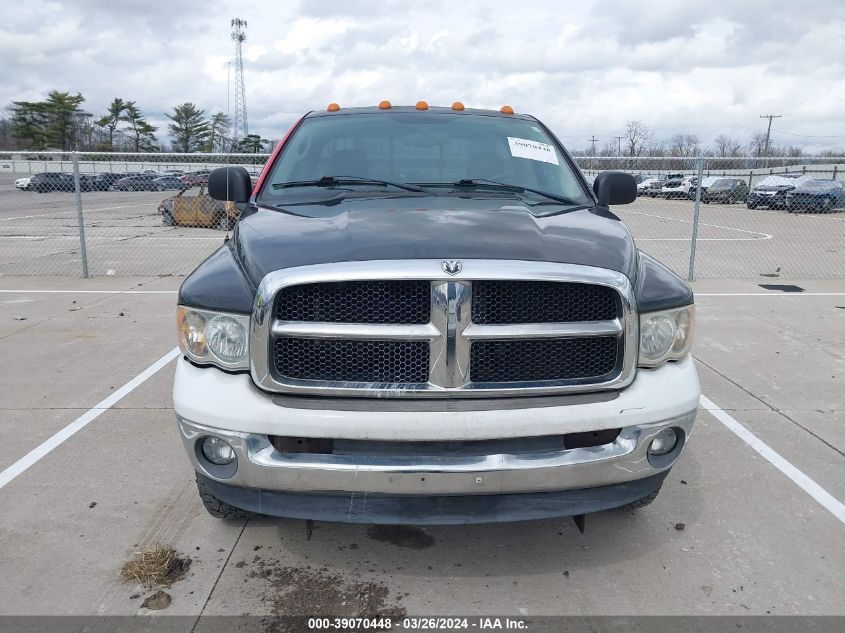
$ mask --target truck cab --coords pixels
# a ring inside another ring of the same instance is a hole
[[[173,391],[178,428],[206,507],[213,516],[233,518],[256,514],[305,519],[373,523],[450,524],[577,516],[618,507],[640,507],[652,502],[689,438],[698,407],[699,385],[691,354],[695,315],[693,292],[679,277],[640,250],[611,207],[637,199],[632,175],[603,171],[590,187],[564,147],[541,121],[505,106],[500,111],[383,103],[378,106],[346,109],[335,105],[303,116],[279,144],[254,187],[244,167],[224,166],[209,174],[209,195],[238,205],[241,212],[230,239],[186,278],[179,291],[178,328],[181,351]]]

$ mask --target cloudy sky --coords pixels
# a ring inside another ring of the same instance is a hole
[[[5,4],[0,30],[0,104],[43,98],[51,88],[84,93],[86,110],[99,115],[114,96],[135,100],[152,121],[165,126],[164,113],[177,103],[192,101],[208,112],[227,109],[227,62],[233,58],[230,18],[247,19],[246,86],[250,131],[278,139],[298,115],[336,100],[343,106],[370,105],[387,98],[395,104],[411,104],[422,98],[438,106],[461,100],[468,106],[497,108],[505,103],[543,119],[573,151],[588,147],[591,134],[601,146],[623,132],[627,120],[640,119],[653,129],[656,140],[667,140],[675,133],[696,133],[704,144],[723,132],[745,143],[766,126],[759,114],[782,114],[773,127],[773,143],[803,145],[807,150],[845,147],[845,4],[840,0],[710,0],[706,2],[587,0],[548,1],[398,0],[252,0],[248,2],[221,0],[79,0],[73,1],[19,0]]]

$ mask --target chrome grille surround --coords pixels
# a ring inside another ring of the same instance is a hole
[[[566,264],[512,260],[462,260],[462,269],[454,275],[445,275],[441,259],[384,260],[322,264],[284,269],[266,274],[257,291],[250,327],[251,374],[255,383],[261,389],[289,394],[381,398],[414,397],[490,397],[544,395],[617,389],[627,386],[634,380],[638,348],[638,320],[632,286],[625,274],[601,268]],[[279,380],[273,370],[273,342],[278,336],[381,340],[426,340],[430,346],[429,380],[424,383],[383,383],[289,379]],[[614,336],[622,338],[623,355],[618,373],[601,382],[585,379],[498,383],[475,383],[470,380],[470,351],[472,341],[582,337]],[[274,319],[275,297],[282,288],[304,284],[385,279],[396,280],[427,280],[431,285],[431,320],[426,324],[337,323],[282,321]],[[528,323],[497,325],[479,325],[471,322],[472,283],[476,280],[521,280],[581,283],[608,286],[618,291],[622,315],[613,320],[558,323]]]

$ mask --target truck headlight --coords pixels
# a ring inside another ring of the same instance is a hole
[[[249,369],[248,338],[249,315],[223,313],[178,306],[178,332],[180,349],[189,359],[200,364],[214,364],[223,368],[232,370]]]
[[[677,360],[685,356],[691,348],[695,318],[695,306],[691,305],[680,308],[656,312],[640,314],[640,332],[639,365],[643,367],[654,367],[668,360]]]

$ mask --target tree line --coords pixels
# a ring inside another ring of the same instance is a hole
[[[273,143],[254,134],[238,139],[232,138],[232,123],[228,115],[219,111],[209,115],[191,101],[174,106],[170,113],[163,113],[169,121],[164,132],[169,138],[169,145],[158,138],[159,128],[151,124],[135,101],[115,97],[103,113],[96,115],[85,111],[82,106],[86,101],[82,94],[51,90],[43,101],[15,101],[8,107],[9,117],[0,119],[0,150],[34,150],[125,151],[142,152],[169,151],[186,153],[199,152],[237,152],[260,153],[269,149]],[[601,148],[594,143],[585,150],[574,153],[598,157],[624,156],[634,158],[665,156],[680,157],[756,157],[777,156],[800,157],[803,150],[798,146],[778,146],[769,141],[767,148],[765,132],[755,133],[747,144],[725,134],[718,134],[710,144],[703,144],[696,134],[675,134],[667,141],[656,140],[654,132],[643,121],[633,120],[626,123],[625,133],[605,142]],[[821,155],[842,156],[842,150],[833,150]]]
[[[259,153],[268,149],[270,141],[254,134],[238,139],[232,138],[232,124],[228,114],[216,112],[210,115],[190,101],[174,106],[171,112],[163,114],[169,120],[165,132],[169,139],[169,146],[158,137],[159,128],[151,123],[135,101],[115,97],[103,113],[96,115],[83,109],[86,100],[82,94],[51,90],[43,101],[15,101],[8,107],[9,117],[0,119],[0,148],[8,150],[44,150],[48,149],[90,151],[119,151],[146,152],[169,151],[186,153],[199,152],[242,152]]]
[[[764,158],[768,156],[799,157],[803,155],[802,147],[793,145],[783,146],[774,145],[770,137],[767,148],[765,132],[756,132],[748,143],[744,143],[726,134],[720,134],[713,139],[711,144],[702,143],[696,134],[675,134],[668,141],[655,139],[654,131],[643,122],[638,120],[627,121],[624,133],[607,141],[599,149],[594,143],[584,151],[575,153],[588,156],[605,157],[622,156],[632,158],[659,157],[671,157],[686,158],[703,156],[716,158],[737,157]],[[821,153],[821,155],[839,156],[843,155],[843,150],[833,150]]]

